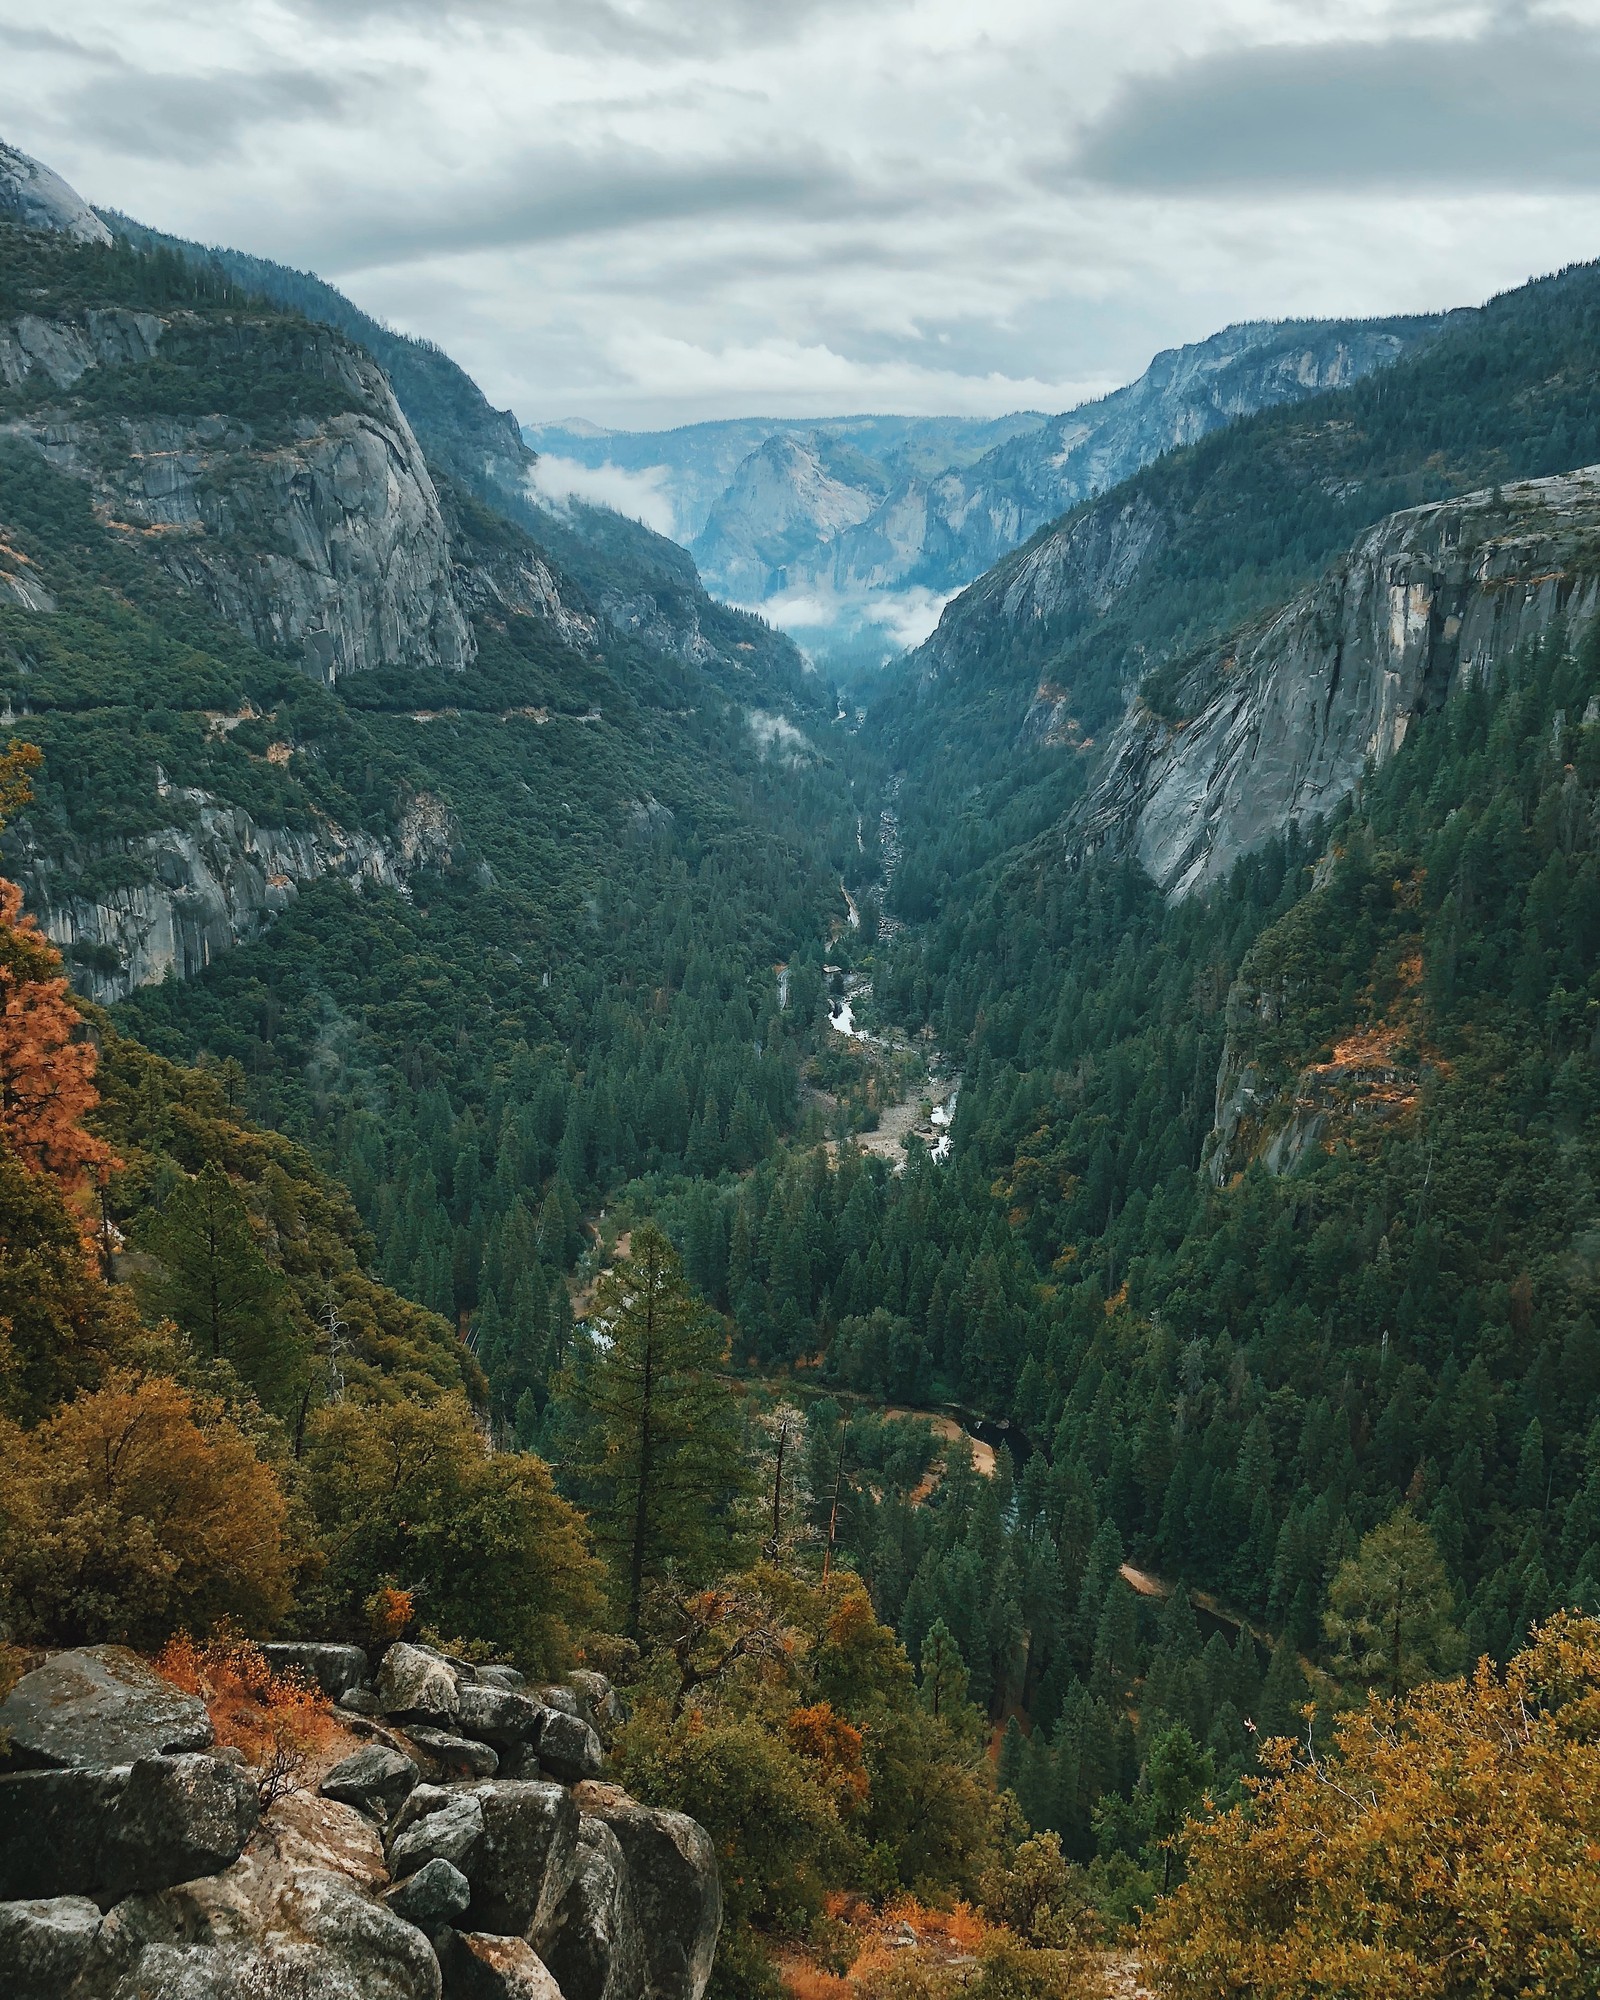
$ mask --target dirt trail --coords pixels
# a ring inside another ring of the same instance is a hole
[[[995,1450],[991,1445],[972,1435],[952,1416],[899,1406],[889,1406],[880,1413],[887,1419],[909,1419],[927,1422],[938,1436],[949,1442],[965,1436],[972,1450],[975,1469],[986,1478],[994,1476],[996,1460]]]

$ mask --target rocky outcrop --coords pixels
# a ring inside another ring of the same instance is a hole
[[[324,684],[381,665],[455,672],[474,657],[470,627],[454,593],[449,547],[436,493],[416,442],[377,365],[323,332],[306,331],[306,373],[335,379],[353,407],[317,422],[299,420],[288,438],[258,439],[252,426],[230,415],[104,419],[64,396],[44,412],[8,420],[3,434],[30,442],[51,466],[89,484],[101,519],[145,548],[177,580],[261,648],[289,655]],[[41,372],[68,393],[94,345],[87,314],[79,321],[15,322],[0,336],[0,368],[11,382]],[[173,323],[161,320],[149,334],[149,348],[173,345]],[[240,323],[241,342],[248,349],[250,323]]]
[[[835,476],[824,463],[819,441],[779,433],[769,438],[743,462],[692,547],[697,561],[736,602],[757,602],[790,586],[815,570],[819,553],[844,529],[863,522],[873,510],[875,496]]]
[[[382,1714],[404,1723],[423,1723],[438,1728],[451,1724],[460,1711],[459,1672],[442,1656],[424,1647],[398,1642],[384,1654],[374,1690]]]
[[[402,1752],[380,1743],[368,1744],[328,1770],[321,1784],[322,1796],[354,1806],[379,1824],[387,1824],[417,1784],[420,1774],[417,1764]]]
[[[346,830],[322,815],[303,828],[260,827],[243,808],[231,807],[202,791],[162,785],[159,795],[182,819],[153,833],[95,850],[24,848],[15,865],[29,908],[62,951],[75,988],[105,1005],[166,977],[193,978],[223,952],[253,937],[308,884],[324,876],[406,892],[413,871],[448,864],[457,836],[446,808],[433,796],[421,793],[404,802],[393,837]],[[117,886],[84,893],[79,885],[96,875],[120,878]]]
[[[145,1757],[128,1764],[28,1770],[0,1775],[0,1902],[67,1894],[89,1896],[104,1904],[226,1867],[241,1853],[259,1817],[255,1789],[232,1763],[202,1754]]]
[[[311,1642],[283,1641],[262,1643],[261,1650],[275,1673],[289,1672],[297,1673],[313,1681],[329,1699],[337,1700],[348,1691],[361,1687],[368,1677],[369,1663],[365,1651],[357,1645]]]
[[[524,545],[499,550],[475,550],[471,561],[456,564],[455,578],[458,597],[468,610],[502,622],[510,615],[534,617],[551,626],[561,639],[578,651],[591,649],[597,641],[598,627],[595,618],[567,602],[554,570],[533,547]]]
[[[0,426],[5,435],[30,443],[51,466],[89,485],[101,520],[151,554],[177,580],[260,647],[289,655],[324,684],[379,665],[458,671],[474,657],[470,626],[455,593],[449,542],[436,491],[417,443],[382,371],[372,359],[325,329],[292,330],[242,314],[227,323],[231,367],[248,369],[253,348],[281,367],[287,340],[297,370],[343,408],[266,432],[231,414],[111,416],[73,392],[91,370],[138,369],[160,352],[169,366],[205,368],[219,331],[213,319],[112,310],[50,317],[23,315],[0,328],[0,382],[52,392]]]
[[[710,1977],[722,1916],[720,1888],[710,1837],[700,1825],[683,1814],[644,1807],[612,1786],[583,1787],[578,1794],[586,1812],[613,1834],[626,1867],[640,1923],[650,2000],[699,2000]]]
[[[213,1742],[212,1726],[203,1701],[174,1687],[131,1651],[114,1645],[98,1645],[57,1655],[23,1678],[0,1705],[0,1739],[9,1768],[56,1768],[123,1764],[148,1755],[204,1750]]]
[[[603,1820],[590,1814],[582,1818],[572,1879],[546,1924],[535,1935],[539,1951],[561,1988],[565,2000],[627,2000],[643,1988],[646,1972],[646,1948],[633,1879],[617,1835]]]
[[[1358,784],[1368,764],[1381,765],[1400,748],[1412,723],[1464,679],[1490,675],[1512,650],[1564,620],[1570,632],[1585,627],[1600,606],[1600,467],[1401,512],[1374,525],[1321,580],[1268,621],[1193,661],[1160,701],[1136,700],[1108,746],[1105,767],[1066,837],[1073,852],[1131,852],[1170,898],[1178,899],[1221,881],[1236,860],[1295,823],[1327,814]]]
[[[113,237],[91,207],[58,174],[19,150],[0,141],[0,221],[9,221],[29,229],[52,231],[86,244],[109,245]]]
[[[1080,514],[987,575],[955,603],[913,659],[923,682],[958,676],[982,660],[993,644],[996,627],[1015,638],[1049,622],[1104,615],[1124,592],[1135,587],[1142,568],[1166,544],[1171,524],[1145,493],[1137,490],[1119,502],[1116,497]]]
[[[121,1765],[80,1765],[0,1774],[0,1967],[19,2000],[129,2000],[148,1993],[214,2000],[280,1993],[320,2000],[703,2000],[721,1924],[720,1887],[709,1837],[685,1815],[646,1809],[612,1784],[564,1785],[547,1775],[438,1784],[418,1782],[416,1713],[450,1714],[464,1730],[481,1722],[502,1738],[522,1738],[532,1712],[593,1735],[590,1714],[614,1726],[623,1716],[615,1690],[597,1673],[530,1695],[512,1668],[479,1666],[406,1644],[386,1654],[373,1687],[344,1688],[339,1713],[375,1739],[328,1770],[320,1793],[291,1792],[258,1821],[254,1775],[219,1755],[158,1755]],[[59,1656],[18,1684],[22,1717],[48,1707],[52,1689],[94,1682],[104,1648]],[[89,1717],[106,1742],[134,1737],[150,1714],[149,1689],[127,1675],[108,1683],[127,1703],[119,1738],[105,1712]],[[383,1725],[361,1719],[360,1708],[389,1708]]]
[[[98,1905],[84,1897],[66,1896],[40,1900],[0,1902],[0,1962],[7,1970],[11,2000],[56,2000],[68,1993],[88,1957],[102,1920]]]

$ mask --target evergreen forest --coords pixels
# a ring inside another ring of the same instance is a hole
[[[534,505],[508,428],[447,356],[378,327],[318,279],[118,222],[112,248],[0,226],[0,326],[159,327],[153,348],[0,375],[0,816],[0,1682],[52,1645],[252,1638],[420,1639],[545,1676],[589,1664],[629,1698],[617,1767],[638,1796],[703,1820],[724,1871],[717,2000],[1089,1995],[1104,1954],[1136,1937],[1162,1993],[1392,1991],[1514,1900],[1532,1940],[1497,1983],[1422,1985],[1441,1995],[1592,1992],[1600,1920],[1562,1842],[1600,1837],[1600,1214],[1600,547],[1564,543],[1557,615],[1442,688],[1328,812],[1286,819],[1207,893],[1165,898],[1132,853],[1075,838],[1102,744],[1130,704],[1181,734],[1270,616],[1396,510],[1485,490],[1525,529],[1526,482],[1600,461],[1600,266],[1581,266],[1444,321],[1428,344],[1356,386],[1234,422],[1056,522],[950,606],[936,638],[847,700],[769,625],[706,597],[684,552],[615,515]],[[215,578],[276,574],[290,531],[262,526],[267,463],[398,421],[419,448],[466,664],[410,656],[329,677],[255,628]],[[1015,619],[1007,591],[1046,550],[1085,550],[1132,520],[1149,528],[1139,586]],[[1382,1819],[1455,1863],[1479,1836],[1526,1849],[1526,1878],[1451,1898],[1428,1937],[1385,1853]],[[919,1963],[845,1982],[869,1925],[903,1907],[973,1945],[962,1982]],[[129,524],[153,438],[202,454],[195,527]],[[154,976],[126,941],[151,909],[188,937]],[[1345,1854],[1360,1897],[1300,1879],[1319,1840]],[[1369,1985],[1317,1983],[1352,1936],[1376,1955]],[[1072,704],[1070,743],[1025,728],[1041,687]],[[1506,1764],[1490,1804],[1457,1774],[1476,1755]]]

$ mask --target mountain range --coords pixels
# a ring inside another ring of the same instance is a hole
[[[1600,264],[1426,319],[1250,325],[1160,358],[1134,385],[1068,416],[700,426],[661,437],[519,427],[436,348],[392,334],[314,276],[95,211],[38,162],[0,150],[0,701],[7,730],[5,859],[29,917],[0,914],[5,979],[33,981],[52,1033],[0,1038],[0,1144],[0,1411],[16,1463],[65,1465],[85,1408],[169,1380],[272,1481],[283,1521],[320,1524],[262,1626],[350,1641],[401,1615],[465,1673],[516,1629],[531,1672],[577,1638],[528,1609],[525,1550],[476,1587],[506,1525],[472,1480],[536,1497],[572,1554],[562,1605],[633,1691],[626,1774],[659,1809],[703,1814],[728,1890],[718,1972],[702,1952],[679,2000],[775,1991],[779,1953],[851,1964],[868,1901],[978,1898],[1006,1936],[1026,1864],[1106,1936],[1164,1896],[1176,1824],[1262,1775],[1262,1736],[1519,1648],[1556,1611],[1600,1600]],[[143,1528],[54,1598],[39,1581],[54,1498],[15,1508],[0,1509],[0,1615],[42,1645],[110,1636]],[[645,1573],[646,1470],[616,1474],[618,1328],[658,1282],[673,1332],[671,1493]],[[879,609],[920,590],[934,629],[848,688],[774,626],[787,598]],[[67,1105],[77,1223],[18,1148],[43,1100]],[[451,1473],[379,1504],[391,1455],[449,1407]],[[594,499],[665,493],[689,548]],[[1374,1603],[1412,1618],[1403,1649],[1365,1645]]]
[[[1348,385],[1431,341],[1447,322],[1443,315],[1410,319],[1240,324],[1193,345],[1161,353],[1130,386],[1056,417],[1025,412],[992,421],[860,417],[799,424],[739,420],[659,433],[621,433],[590,425],[529,427],[523,435],[543,452],[602,477],[621,473],[634,483],[633,505],[649,493],[663,500],[710,588],[733,602],[768,608],[768,615],[832,653],[875,626],[881,657],[920,618],[931,624],[940,604],[1045,524],[1161,456],[1251,413]]]

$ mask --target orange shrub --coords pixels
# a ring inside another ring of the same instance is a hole
[[[839,1798],[841,1810],[849,1812],[865,1803],[871,1785],[863,1760],[863,1733],[836,1714],[828,1702],[793,1710],[786,1726],[790,1746],[797,1754],[818,1764]]]
[[[262,1811],[266,1812],[281,1797],[302,1787],[312,1763],[339,1732],[330,1704],[313,1683],[296,1670],[275,1673],[258,1646],[226,1634],[201,1644],[184,1635],[170,1640],[155,1661],[156,1670],[175,1685],[204,1699],[219,1744],[239,1749],[256,1772]]]
[[[391,1583],[385,1583],[367,1598],[363,1607],[371,1637],[377,1646],[384,1647],[399,1639],[412,1624],[415,1614],[414,1593]]]
[[[782,1965],[780,1969],[783,1990],[795,2000],[854,2000],[856,1990],[848,1979],[825,1971],[815,1966],[799,1962],[790,1962]]]

